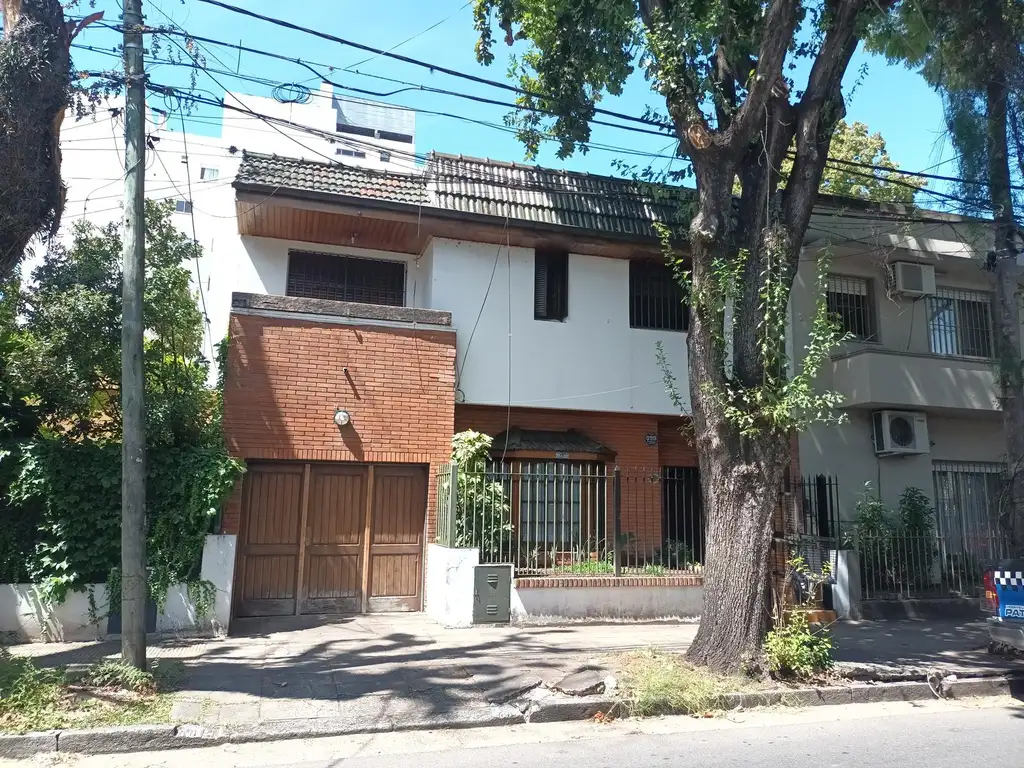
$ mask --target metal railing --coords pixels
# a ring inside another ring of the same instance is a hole
[[[1006,538],[997,534],[971,536],[969,541],[963,536],[954,541],[940,535],[910,535],[894,532],[887,535],[855,538],[854,547],[860,554],[862,592],[864,600],[909,599],[949,597],[978,597],[981,593],[983,567],[1010,554]]]
[[[928,297],[928,330],[930,350],[935,354],[947,356],[962,356],[984,358],[992,358],[992,344],[991,295],[986,292],[939,288],[933,296]]]
[[[512,563],[518,575],[559,574],[568,576],[629,575],[661,575],[702,570],[704,535],[699,481],[696,468],[609,469],[602,463],[537,460],[525,460],[493,464],[472,470],[447,464],[437,470],[437,542],[447,546],[479,548],[481,563]]]

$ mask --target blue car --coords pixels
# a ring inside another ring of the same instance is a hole
[[[1024,652],[1024,559],[1004,561],[984,574],[985,606],[993,614],[987,621],[991,640]]]

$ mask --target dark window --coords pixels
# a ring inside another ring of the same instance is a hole
[[[192,213],[192,205],[191,201],[181,199],[175,200],[175,211],[178,213]]]
[[[864,278],[848,277],[830,275],[827,279],[826,301],[828,314],[837,320],[842,332],[862,341],[877,341],[874,310],[871,291],[870,281]]]
[[[689,309],[683,289],[677,280],[670,267],[662,263],[641,261],[631,261],[629,265],[630,326],[634,328],[675,331],[684,331],[688,329],[689,321]]]
[[[343,148],[339,148],[336,150],[336,154],[341,155],[347,157],[357,158],[361,159],[366,157],[366,152],[359,150],[355,150]]]
[[[568,255],[565,251],[537,249],[535,253],[535,284],[534,288],[535,320],[565,320],[568,312]]]
[[[385,150],[381,150],[379,155],[380,161],[385,163],[390,162],[391,158],[391,153]]]
[[[405,263],[327,254],[291,251],[288,266],[287,295],[291,296],[394,306],[405,306]]]

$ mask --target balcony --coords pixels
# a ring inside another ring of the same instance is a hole
[[[999,411],[995,370],[993,361],[910,353],[878,348],[866,348],[837,356],[832,360],[833,388],[844,396],[844,407],[858,407],[968,411],[972,413]]]

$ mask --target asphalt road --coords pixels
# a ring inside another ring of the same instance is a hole
[[[831,706],[800,710],[753,710],[716,719],[664,718],[640,721],[622,720],[605,726],[587,722],[539,724],[501,728],[384,734],[235,745],[192,750],[83,757],[56,755],[0,765],[72,768],[345,768],[900,768],[1024,768],[1024,705],[1008,698]]]

